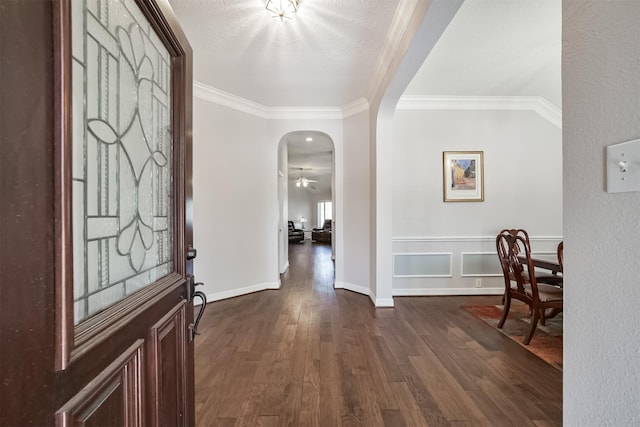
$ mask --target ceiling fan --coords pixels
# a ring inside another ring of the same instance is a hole
[[[313,180],[306,178],[302,175],[302,171],[305,170],[311,170],[311,168],[300,168],[299,178],[295,180],[294,180],[296,187],[306,187],[311,183],[319,182],[317,180]]]

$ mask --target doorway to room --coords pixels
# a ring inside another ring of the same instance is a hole
[[[332,259],[335,259],[335,236],[333,232],[333,225],[335,217],[335,191],[334,144],[332,139],[325,133],[317,131],[295,131],[287,134],[280,140],[278,165],[279,173],[279,184],[278,191],[280,211],[279,273],[283,273],[288,269],[289,245],[324,245],[331,247]]]

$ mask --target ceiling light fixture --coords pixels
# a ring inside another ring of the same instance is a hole
[[[313,138],[312,137],[308,137],[304,140],[307,142],[309,142],[313,141]]]
[[[279,18],[282,22],[285,19],[291,20],[293,16],[297,11],[300,4],[303,0],[265,0],[265,5],[266,9],[270,12],[273,18]]]
[[[306,187],[311,183],[318,182],[318,181],[305,178],[301,174],[299,178],[295,180],[295,183],[296,187]]]

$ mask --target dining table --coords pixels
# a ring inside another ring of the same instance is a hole
[[[543,272],[536,271],[536,276],[537,282],[549,284],[560,287],[563,287],[563,278],[561,274],[563,272],[563,268],[559,262],[538,258],[531,258],[534,267],[543,270],[547,270]],[[527,264],[527,257],[522,255],[517,257],[522,264]]]

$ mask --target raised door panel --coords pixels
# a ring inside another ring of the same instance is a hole
[[[186,312],[187,304],[183,301],[151,328],[147,347],[148,355],[148,371],[151,385],[149,392],[150,409],[149,409],[150,425],[165,425],[180,426],[187,425],[187,374],[185,360],[188,348],[188,340],[185,336],[186,324]]]
[[[142,378],[143,340],[137,340],[134,344],[61,408],[56,412],[56,423],[58,427],[75,426],[90,426],[107,425],[133,427],[142,425],[143,411],[143,403],[141,393],[143,382]]]

